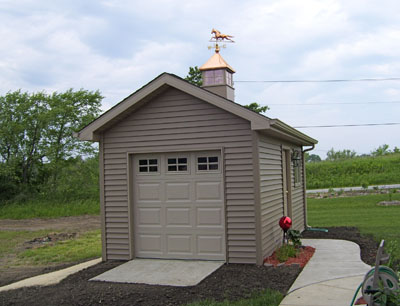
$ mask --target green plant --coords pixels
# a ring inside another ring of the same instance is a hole
[[[290,240],[295,247],[300,247],[301,245],[301,234],[298,230],[294,230],[290,229],[287,232],[288,239]]]
[[[360,186],[367,181],[370,186],[372,185],[393,184],[400,183],[400,153],[375,157],[357,157],[349,159],[334,161],[324,161],[316,163],[307,163],[306,166],[307,188],[309,189],[347,187]]]
[[[400,263],[400,245],[399,241],[395,240],[391,240],[386,243],[385,248],[386,251],[390,257],[389,258],[389,262],[388,260],[387,266],[394,270],[396,270],[400,267],[396,266]]]
[[[397,189],[389,189],[388,193],[389,197],[389,201],[392,201],[392,195],[396,193],[397,193]]]
[[[368,188],[368,182],[362,182],[362,184],[361,185],[364,190],[367,190]]]
[[[283,244],[276,252],[276,256],[279,262],[284,262],[288,260],[289,258],[296,257],[298,253],[298,249],[293,245],[287,244]]]
[[[385,289],[381,281],[380,280],[379,285],[379,291],[375,293],[373,297],[374,303],[374,305],[389,306],[396,306],[400,305],[400,290],[393,290]]]
[[[249,298],[246,298],[235,301],[231,301],[227,299],[221,302],[209,299],[201,301],[197,301],[186,305],[189,306],[278,306],[283,298],[282,294],[278,291],[273,290],[269,289],[266,289],[260,292],[253,292]]]

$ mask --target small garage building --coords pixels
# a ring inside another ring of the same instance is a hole
[[[318,142],[277,119],[270,119],[233,102],[234,92],[232,78],[233,70],[217,52],[201,69],[203,73],[203,88],[194,85],[172,74],[163,73],[115,106],[76,134],[82,140],[99,142],[101,206],[103,260],[115,259],[128,260],[136,257],[149,258],[223,260],[229,263],[261,264],[282,241],[282,233],[278,225],[278,219],[284,215],[292,216],[294,228],[301,231],[307,224],[306,209],[304,159],[304,146],[313,146]]]

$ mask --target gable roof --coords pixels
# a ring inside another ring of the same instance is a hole
[[[100,133],[125,117],[130,113],[139,108],[147,102],[167,89],[172,87],[227,111],[250,122],[252,130],[263,132],[263,133],[286,139],[300,145],[314,145],[318,141],[300,132],[277,119],[271,119],[248,109],[243,106],[197,86],[175,75],[167,73],[163,73],[107,111],[74,135],[82,140],[93,141],[100,141]]]

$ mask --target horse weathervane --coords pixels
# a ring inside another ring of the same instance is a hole
[[[213,46],[210,46],[208,47],[209,49],[214,48],[216,53],[218,53],[220,50],[220,46],[217,44],[221,42],[226,43],[233,43],[235,42],[231,39],[235,36],[224,34],[223,34],[219,31],[213,28],[211,32],[211,34],[214,34],[210,40],[210,42],[214,42]],[[222,45],[221,47],[226,49],[226,45]]]

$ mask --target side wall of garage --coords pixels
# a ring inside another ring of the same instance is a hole
[[[270,255],[282,242],[282,231],[278,224],[279,219],[283,216],[284,212],[283,181],[283,175],[282,142],[268,137],[264,135],[259,135],[258,148],[259,152],[260,184],[261,236],[262,252],[264,258]],[[303,181],[295,184],[294,177],[294,168],[291,166],[292,198],[293,228],[302,231],[304,228],[304,214]],[[301,148],[284,142],[284,146],[301,150]],[[302,168],[300,163],[300,169]]]
[[[224,156],[225,185],[227,248],[227,258],[230,263],[256,263],[255,215],[254,202],[254,187],[252,157],[252,136],[249,122],[214,106],[175,89],[170,88],[124,119],[103,133],[101,146],[103,154],[104,184],[104,190],[105,246],[107,259],[130,259],[133,255],[130,248],[130,231],[128,209],[129,202],[128,195],[128,153],[140,151],[144,152],[181,151],[206,150],[223,148]]]

